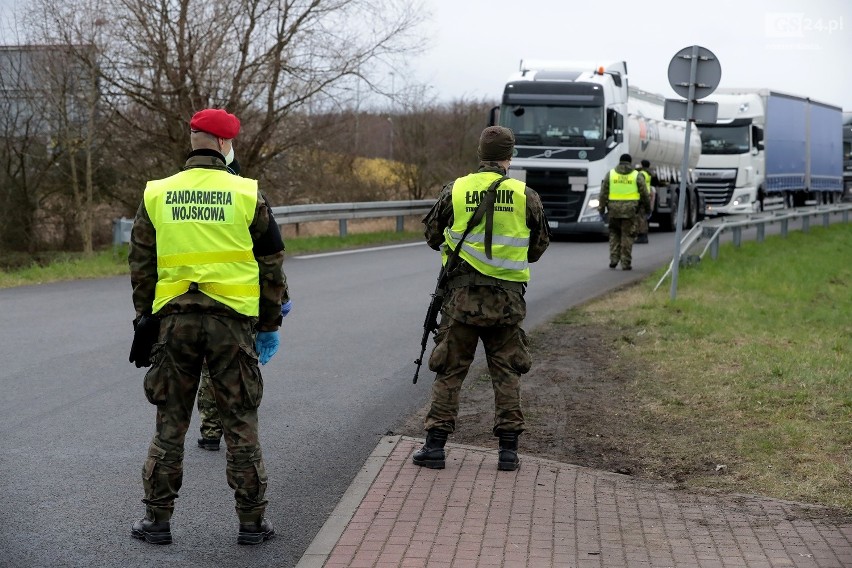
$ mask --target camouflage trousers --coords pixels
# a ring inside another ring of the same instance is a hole
[[[636,226],[635,231],[637,235],[648,234],[649,230],[648,213],[644,209],[640,208],[637,215],[636,220]]]
[[[201,378],[197,398],[197,404],[200,420],[200,432],[202,437],[208,439],[221,439],[223,432],[222,422],[220,418],[212,385],[209,371],[206,362],[202,365]]]
[[[610,217],[608,225],[609,227],[609,252],[610,264],[616,264],[620,261],[623,269],[632,267],[632,249],[636,234],[636,216],[627,218],[614,218]]]
[[[426,430],[434,429],[450,433],[454,432],[459,406],[459,397],[462,384],[473,361],[479,340],[483,341],[495,400],[495,411],[493,433],[498,436],[500,431],[521,433],[525,428],[524,416],[521,409],[520,376],[529,371],[531,364],[528,341],[525,333],[519,325],[481,327],[465,324],[444,315],[435,338],[436,343],[429,360],[429,368],[438,374],[432,386],[431,404],[424,425]]]
[[[146,398],[156,406],[156,432],[151,442],[143,469],[143,485],[148,516],[157,521],[170,519],[182,483],[184,444],[198,387],[202,365],[206,360],[227,446],[226,475],[229,486],[234,490],[237,515],[242,523],[256,522],[264,513],[267,503],[265,497],[267,477],[258,437],[257,409],[262,399],[263,383],[252,339],[252,322],[247,318],[237,318],[205,313],[183,313],[162,317],[158,341],[152,348],[152,366],[143,380]]]

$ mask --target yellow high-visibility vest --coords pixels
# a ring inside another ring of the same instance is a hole
[[[646,190],[650,192],[651,186],[651,174],[646,170],[641,170],[642,175],[645,179]]]
[[[633,200],[638,201],[639,197],[638,186],[636,182],[639,172],[634,170],[628,174],[620,174],[615,169],[611,169],[609,179],[609,201]]]
[[[223,170],[192,168],[164,179],[149,181],[144,192],[144,204],[156,231],[158,278],[152,312],[156,313],[171,300],[187,292],[193,282],[200,291],[243,315],[256,317],[259,313],[259,269],[252,250],[253,244],[249,228],[254,218],[258,196],[256,180],[235,176]]]
[[[530,231],[526,224],[526,203],[525,184],[515,179],[506,179],[496,188],[497,196],[494,208],[492,242],[492,259],[487,258],[485,250],[485,215],[479,224],[470,231],[463,242],[459,255],[481,274],[503,280],[518,282],[529,282],[528,254]],[[455,249],[486,190],[501,175],[494,172],[478,172],[455,180],[452,190],[452,197],[454,221],[452,226],[445,229],[445,245],[443,249],[443,263],[447,262],[448,252]]]

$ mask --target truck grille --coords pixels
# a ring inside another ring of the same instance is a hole
[[[577,222],[583,206],[586,190],[588,186],[587,175],[587,170],[579,169],[528,169],[526,173],[526,184],[537,192],[541,199],[546,214],[549,220],[565,222]],[[582,191],[578,191],[577,178],[585,178],[586,182],[582,184]]]
[[[699,175],[696,185],[698,190],[704,198],[706,205],[715,206],[724,206],[728,204],[732,197],[735,185],[735,180],[715,180],[702,179]]]

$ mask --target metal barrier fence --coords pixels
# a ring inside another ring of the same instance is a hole
[[[355,219],[396,217],[396,232],[402,232],[404,227],[404,217],[412,215],[422,215],[428,212],[435,202],[434,200],[409,200],[407,201],[387,201],[344,203],[297,205],[273,207],[272,211],[279,225],[313,221],[334,220],[339,220],[339,233],[341,237],[345,237],[347,233],[347,220]]]
[[[279,225],[316,221],[339,220],[339,235],[344,238],[347,234],[347,221],[351,219],[379,218],[396,217],[396,232],[404,231],[404,217],[414,215],[425,215],[436,201],[432,200],[408,200],[406,201],[386,201],[299,205],[271,207],[274,217]],[[133,220],[123,217],[113,221],[113,246],[129,243]]]
[[[832,215],[839,215],[845,223],[849,222],[850,211],[852,211],[852,203],[841,203],[832,205],[809,206],[795,209],[715,218],[697,223],[681,240],[681,250],[685,252],[681,256],[681,265],[695,264],[705,257],[709,251],[712,260],[718,259],[721,235],[726,232],[731,232],[734,246],[741,247],[744,229],[756,228],[756,242],[764,242],[767,225],[779,224],[781,237],[786,237],[794,221],[801,221],[801,231],[808,232],[813,217],[822,218],[822,226],[829,227]],[[654,289],[656,291],[672,271],[674,259]],[[700,254],[696,255],[688,253],[706,240],[707,241]]]

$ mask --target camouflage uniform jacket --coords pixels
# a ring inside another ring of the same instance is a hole
[[[494,279],[494,285],[472,285],[450,289],[443,304],[442,313],[446,316],[466,324],[479,326],[508,325],[520,324],[526,314],[526,307],[523,293],[514,286],[501,287],[499,280]],[[535,191],[528,187],[525,190],[527,204],[526,221],[531,232],[528,253],[528,263],[536,262],[548,247],[550,240],[550,231],[540,198]],[[444,230],[453,224],[452,190],[454,181],[443,187],[437,202],[423,220],[427,244],[436,251],[445,243]],[[454,272],[460,274],[477,272],[467,263],[462,261],[460,266]],[[505,171],[498,167],[482,166],[478,172],[491,172],[505,175]]]
[[[259,313],[255,327],[257,331],[276,331],[280,325],[282,317],[280,313],[281,304],[289,299],[288,287],[283,270],[284,244],[268,203],[263,195],[258,191],[255,214],[250,227],[254,255],[258,264],[260,288]],[[137,211],[132,230],[128,261],[130,266],[134,305],[137,317],[151,313],[158,279],[157,262],[156,233],[143,200]],[[232,309],[202,293],[186,293],[169,302],[157,313],[164,315],[176,313],[206,311],[234,317],[245,317]],[[190,153],[183,169],[199,167],[226,170],[226,166],[218,153],[207,150],[197,150]]]
[[[610,218],[630,218],[635,216],[637,211],[637,201],[633,201],[609,200],[609,182],[610,172],[607,172],[602,182],[601,187],[598,210],[602,214],[608,210],[608,214]],[[648,190],[646,186],[644,176],[640,173],[637,177],[637,184],[639,195],[638,206],[644,208],[645,211],[650,211],[650,200]],[[629,163],[621,162],[616,166],[615,170],[620,174],[629,174],[635,170]]]

